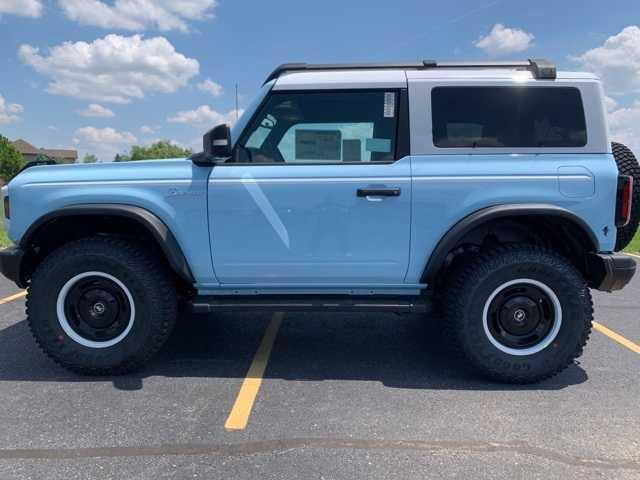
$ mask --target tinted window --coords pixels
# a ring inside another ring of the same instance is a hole
[[[435,146],[443,148],[466,147],[578,147],[586,145],[587,140],[584,111],[579,90],[575,88],[561,87],[437,87],[432,90],[433,141]]]
[[[243,162],[320,163],[392,161],[395,157],[397,105],[397,91],[354,91],[350,92],[274,92],[262,108],[239,142],[235,161]]]

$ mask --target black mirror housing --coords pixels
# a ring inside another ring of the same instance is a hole
[[[229,125],[225,124],[221,124],[208,131],[203,137],[203,150],[206,156],[217,158],[229,158],[231,155],[231,133]]]

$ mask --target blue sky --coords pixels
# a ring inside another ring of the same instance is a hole
[[[240,107],[248,103],[274,65],[289,61],[325,62],[436,59],[518,59],[546,56],[564,69],[595,71],[605,79],[613,133],[637,149],[640,119],[640,4],[637,0],[585,1],[571,0],[530,2],[522,0],[435,2],[404,0],[386,2],[366,0],[310,2],[287,0],[264,2],[244,0],[146,0],[156,8],[141,7],[143,0],[0,0],[0,51],[3,61],[0,85],[0,133],[12,139],[23,138],[39,147],[72,148],[97,154],[103,160],[111,160],[115,152],[162,137],[192,147],[212,123],[234,119],[234,84],[239,83]]]

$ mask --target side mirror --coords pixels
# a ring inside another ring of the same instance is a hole
[[[226,124],[220,124],[212,129],[203,136],[203,149],[205,156],[217,158],[228,158],[232,155],[231,148],[231,134],[229,126]]]

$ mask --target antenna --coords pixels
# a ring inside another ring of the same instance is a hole
[[[236,83],[235,86],[235,111],[236,123],[238,120],[238,83]]]

